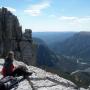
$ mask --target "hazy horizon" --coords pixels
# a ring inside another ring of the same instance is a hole
[[[45,33],[48,32],[48,33],[54,33],[54,32],[57,33],[60,32],[61,33],[63,32],[63,33],[65,32],[65,33],[68,33],[68,32],[88,32],[88,31],[32,31],[34,33],[35,32],[35,33],[44,33],[45,32]],[[89,31],[90,32],[90,31]]]
[[[77,32],[82,31],[90,31],[90,24],[89,26],[90,22],[90,0],[0,0],[0,7],[5,7],[18,17],[21,25],[23,29],[23,32],[25,28],[29,28],[30,29],[34,32],[68,32],[73,31]]]

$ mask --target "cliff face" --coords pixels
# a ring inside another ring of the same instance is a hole
[[[22,40],[20,44],[21,49],[23,58],[23,60],[26,64],[31,65],[35,65],[36,63],[36,58],[35,51],[36,53],[35,48],[35,46],[32,42],[32,30],[28,29],[26,29],[24,34],[23,35]]]
[[[19,60],[21,60],[29,64],[31,64],[32,61],[29,60],[32,60],[33,56],[32,58],[33,55],[32,54],[33,49],[32,51],[32,39],[31,41],[32,37],[32,31],[28,29],[25,30],[25,34],[22,34],[22,28],[19,23],[17,16],[14,15],[9,11],[5,8],[4,7],[0,9],[0,57],[5,57],[10,50],[13,50],[15,54],[15,58]]]
[[[5,8],[1,8],[3,9],[0,9],[0,55],[2,56],[6,56],[6,55],[9,50],[18,51],[18,42],[22,37],[22,29],[20,25],[16,16],[14,15],[9,11]]]

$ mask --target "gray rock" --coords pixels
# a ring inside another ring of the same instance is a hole
[[[33,52],[32,47],[32,31],[30,29],[26,29],[24,34],[22,34],[22,28],[20,24],[19,23],[17,16],[13,15],[10,11],[6,10],[8,9],[3,7],[1,8],[0,9],[0,57],[6,57],[7,53],[11,50],[13,50],[15,54],[15,58],[18,60],[21,60],[28,64],[33,64],[31,65],[35,64],[35,60],[32,61],[33,56],[32,58],[33,55],[34,57],[34,53],[32,56],[32,50]]]

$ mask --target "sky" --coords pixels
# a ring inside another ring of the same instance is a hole
[[[74,32],[79,31],[77,32],[82,31],[90,31],[90,0],[0,0],[0,7],[7,7],[8,9],[9,10],[18,17],[20,24],[22,27],[23,31],[24,31],[26,27],[26,29],[30,29],[34,32],[53,32],[57,31],[58,33],[58,31],[62,32],[67,31],[76,31]]]

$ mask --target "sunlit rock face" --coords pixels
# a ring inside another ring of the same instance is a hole
[[[76,85],[70,81],[58,76],[58,75],[50,73],[51,72],[46,72],[46,71],[33,66],[28,66],[26,65],[28,69],[30,72],[33,72],[32,76],[30,76],[30,79],[32,83],[32,85],[29,84],[27,80],[25,80],[19,83],[17,89],[12,88],[14,89],[11,90],[88,90],[90,89],[83,89],[85,88],[78,89]],[[0,70],[1,70],[4,60],[2,59],[0,59]],[[25,65],[23,62],[18,62],[17,60],[17,64],[20,64],[18,65],[23,64]],[[0,74],[0,79],[2,77]],[[33,89],[32,88],[31,86],[33,86]]]

